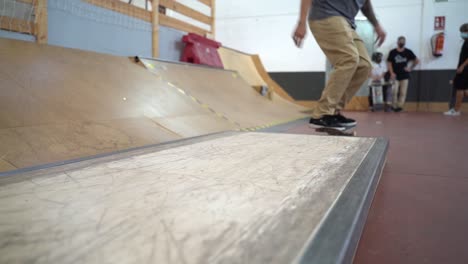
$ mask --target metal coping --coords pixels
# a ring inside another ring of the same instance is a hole
[[[163,59],[159,59],[151,58],[140,56],[135,56],[130,58],[133,58],[137,63],[141,59],[166,63],[181,65],[200,68],[205,68],[209,69],[214,70],[229,72],[237,73],[237,71],[221,68],[216,67],[207,65],[195,64],[184,62],[167,60]]]
[[[300,125],[307,124],[309,119],[308,117],[304,117],[306,118],[302,118],[290,121],[291,122],[282,123],[275,126],[267,127],[263,129],[258,130],[258,132],[278,133],[283,133],[287,131],[288,129],[299,126]]]
[[[230,47],[224,46],[221,47],[238,53],[244,54],[242,55],[253,56],[257,54],[251,54],[235,49]]]
[[[328,211],[320,226],[303,249],[300,255],[297,257],[296,262],[301,264],[310,263],[318,263],[322,264],[335,263],[352,263],[367,217],[369,210],[385,164],[389,143],[388,139],[378,138],[367,154],[343,191],[334,204]]]
[[[226,131],[197,136],[189,138],[185,138],[172,141],[153,144],[136,147],[94,155],[79,158],[60,161],[43,164],[1,172],[0,173],[0,177],[12,176],[23,173],[51,168],[86,161],[95,160],[99,162],[106,158],[113,156],[120,155],[119,158],[123,155],[140,154],[134,152],[151,151],[157,151],[173,147],[191,144],[204,141],[232,135],[236,133],[242,133],[250,130],[240,130],[234,131]],[[296,121],[283,124],[256,131],[254,132],[266,132],[276,127],[290,125]],[[283,130],[279,130],[278,132]]]
[[[378,138],[357,169],[347,185],[332,207],[328,211],[317,230],[305,245],[296,259],[295,263],[352,263],[376,189],[380,179],[385,162],[389,144],[388,139]],[[58,162],[24,168],[0,173],[0,177],[10,176],[49,169],[60,171],[74,166],[78,168],[98,163],[126,158],[130,155],[140,155],[152,152],[162,151],[167,149],[230,136],[242,133],[229,131],[183,139],[162,143],[144,146],[81,158]],[[62,165],[68,165],[65,169]]]
[[[38,165],[4,172],[0,172],[0,177],[12,176],[23,173],[55,168],[65,165],[77,164],[83,162],[87,163],[82,166],[87,166],[91,164],[124,158],[130,155],[138,155],[153,152],[161,151],[167,149],[196,143],[215,139],[223,137],[231,136],[238,133],[243,133],[241,132],[228,131],[224,132],[221,132],[204,135],[188,138],[180,139],[172,141],[130,148],[111,152],[67,160]]]

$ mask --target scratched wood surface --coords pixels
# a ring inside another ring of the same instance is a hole
[[[241,125],[242,128],[247,128],[290,121],[308,116],[300,112],[306,110],[302,107],[287,101],[276,95],[272,100],[262,96],[251,87],[239,74],[235,72],[209,68],[205,67],[192,67],[190,71],[187,70],[188,65],[159,61],[154,60],[142,59],[143,62],[151,72],[181,89],[187,92],[194,97],[215,110]]]
[[[118,57],[90,52],[25,42],[0,38],[0,171],[37,165],[63,160],[77,158],[178,139],[239,128],[205,109],[132,62],[128,58]]]
[[[99,162],[82,163],[0,178],[0,263],[290,263],[295,259],[306,242],[374,143],[374,139],[255,133],[241,133],[165,149],[155,150]]]

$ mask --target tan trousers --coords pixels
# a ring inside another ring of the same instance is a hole
[[[404,105],[406,100],[409,80],[407,79],[405,80],[395,81],[395,83],[393,86],[393,96],[392,94],[393,100],[393,107],[396,108],[403,108]]]
[[[337,110],[342,110],[368,78],[371,68],[371,62],[364,43],[355,31],[343,17],[337,16],[321,20],[308,21],[310,28],[318,44],[325,54],[334,68],[318,103],[312,114],[312,118],[319,118],[325,115],[334,115]]]

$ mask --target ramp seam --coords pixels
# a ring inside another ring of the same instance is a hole
[[[196,103],[201,107],[208,110],[219,118],[223,119],[236,126],[240,128],[241,128],[241,125],[237,122],[231,119],[225,114],[217,111],[201,100],[194,96],[186,90],[163,78],[162,76],[150,71],[155,69],[155,65],[151,64],[144,60],[139,60],[142,62],[146,69],[147,69],[153,74],[158,76],[163,82],[167,83],[167,85],[175,89],[180,93],[186,96]]]

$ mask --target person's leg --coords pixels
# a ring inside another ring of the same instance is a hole
[[[386,111],[391,111],[392,107],[393,95],[393,84],[389,84],[391,85],[387,85],[387,89],[386,94],[387,94],[386,101]]]
[[[455,107],[455,111],[460,112],[462,105],[465,94],[465,91],[463,90],[457,90],[457,93]]]
[[[383,87],[384,99],[385,107],[385,111],[389,111],[391,107],[392,103],[392,85],[384,85]]]
[[[368,99],[369,105],[369,109],[371,109],[372,111],[373,107],[373,95],[372,86],[369,86],[369,95]]]
[[[382,87],[383,103],[386,104],[387,102],[387,85],[383,85]]]
[[[457,94],[457,89],[454,89],[456,88],[452,86],[451,93],[451,95],[449,103],[449,109],[454,109],[455,107],[456,100]]]
[[[359,61],[358,66],[346,90],[337,107],[337,111],[344,109],[345,106],[352,98],[361,87],[363,84],[369,77],[370,72],[372,68],[371,60],[368,54],[367,50],[363,41],[355,31],[353,31],[353,39],[356,47],[359,53]]]
[[[458,111],[459,112],[460,112],[463,105],[464,98],[468,97],[468,88],[462,91],[464,91],[464,96],[461,98],[460,103],[460,107]]]
[[[384,111],[387,111],[388,102],[387,99],[388,101],[388,96],[387,91],[388,93],[388,87],[387,85],[383,85],[382,88],[383,99]]]
[[[311,21],[309,23],[310,28],[317,42],[333,66],[335,68],[330,75],[329,79],[318,103],[312,114],[312,118],[320,118],[325,115],[334,115],[338,105],[346,90],[347,90],[359,64],[359,52],[354,42],[354,31],[346,20],[342,17],[337,16],[321,20]]]
[[[403,80],[399,81],[399,96],[398,103],[397,107],[399,108],[403,108],[406,100],[407,94],[407,92],[409,80],[407,79],[408,80]]]
[[[400,86],[400,82],[397,80],[396,80],[393,85],[392,88],[392,104],[393,108],[397,108],[399,88]]]
[[[464,99],[465,98],[468,97],[468,88],[464,90],[464,98],[463,97],[462,100],[461,105],[463,105],[463,101]],[[460,108],[461,110],[461,107]]]

